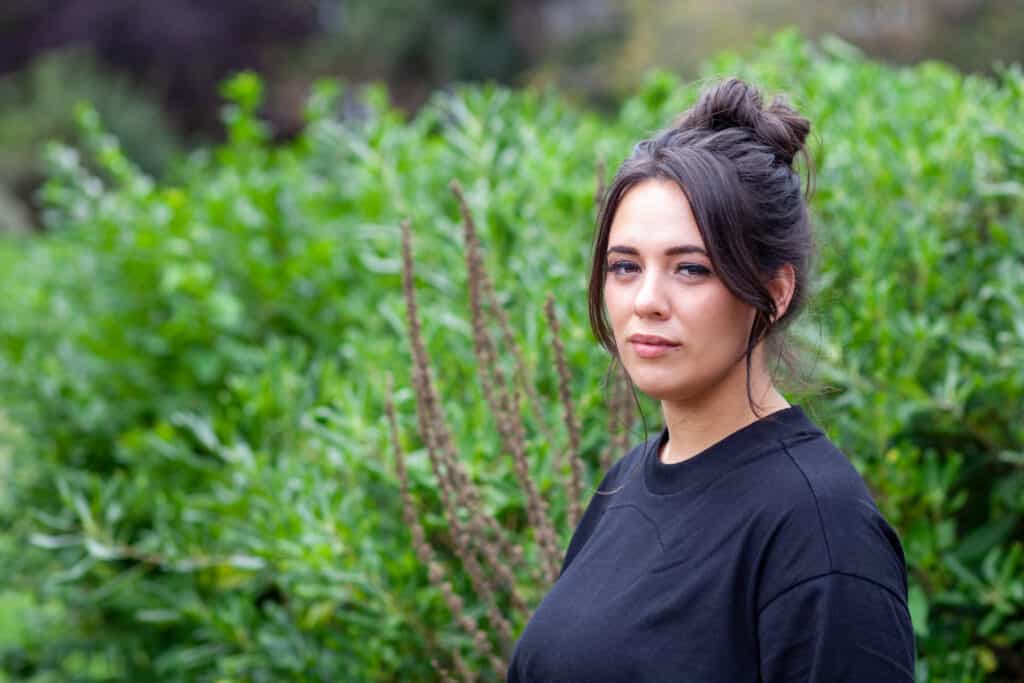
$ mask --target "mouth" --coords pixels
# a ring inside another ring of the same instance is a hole
[[[629,340],[633,347],[636,354],[642,358],[655,358],[668,354],[682,346],[661,338],[643,335],[636,335]]]

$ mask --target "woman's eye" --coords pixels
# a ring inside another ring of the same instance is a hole
[[[679,272],[684,272],[689,276],[698,277],[710,274],[710,270],[703,266],[695,264],[681,264],[678,269]]]
[[[608,268],[609,272],[617,274],[624,274],[630,272],[636,272],[628,269],[637,267],[635,263],[628,261],[617,261],[610,264]]]
[[[619,275],[623,275],[638,272],[640,268],[635,262],[621,260],[611,263],[608,267],[608,272]],[[680,264],[677,269],[677,272],[682,273],[691,278],[702,277],[710,274],[711,270],[699,264]]]

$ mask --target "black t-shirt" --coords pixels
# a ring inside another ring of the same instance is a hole
[[[611,495],[594,494],[571,540],[559,577],[534,613],[517,642],[507,676],[509,683],[693,682],[746,683],[862,681],[913,683],[916,650],[907,603],[906,566],[899,538],[880,513],[857,470],[796,404],[744,427],[685,461],[665,465],[657,455],[668,436],[667,429],[629,452],[609,470],[597,491],[622,488]]]

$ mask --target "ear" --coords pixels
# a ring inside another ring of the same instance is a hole
[[[775,274],[767,285],[776,304],[776,315],[774,320],[781,318],[788,309],[791,300],[795,289],[796,279],[795,270],[791,263],[785,263],[777,269]]]

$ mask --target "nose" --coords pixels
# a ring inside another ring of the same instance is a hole
[[[642,318],[651,317],[659,319],[668,318],[669,308],[667,296],[660,272],[654,268],[648,268],[644,274],[634,300],[634,310],[636,315]]]

